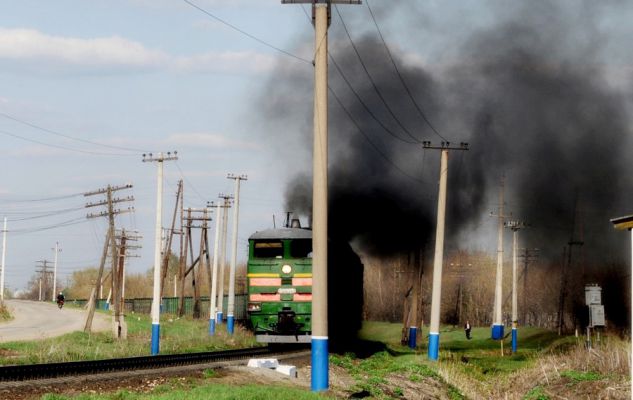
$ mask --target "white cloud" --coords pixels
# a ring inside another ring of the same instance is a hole
[[[92,69],[112,68],[116,69],[123,68],[142,69],[156,67],[170,59],[166,54],[160,51],[147,49],[140,43],[116,36],[90,39],[54,36],[47,35],[32,29],[0,29],[0,59],[18,62],[24,62],[35,65],[42,62],[50,63],[54,66],[71,66]],[[42,66],[42,68],[47,68],[51,64]]]
[[[213,52],[184,57],[179,57],[174,60],[173,65],[176,70],[184,72],[209,72],[232,73],[238,72],[259,73],[271,71],[275,63],[275,59],[270,55],[260,53],[244,51],[246,52],[225,52],[219,53]]]
[[[162,69],[185,73],[199,73],[248,74],[267,72],[273,68],[274,58],[269,54],[246,51],[240,52],[213,52],[183,56],[175,56],[159,50],[149,49],[141,43],[117,36],[96,38],[84,38],[53,36],[30,29],[0,29],[0,59],[6,67],[14,67],[14,70],[45,73],[56,73],[75,72],[94,73],[133,72]]]
[[[217,149],[238,149],[247,150],[258,149],[260,146],[256,143],[247,141],[232,139],[222,135],[210,133],[198,132],[200,133],[179,133],[171,135],[165,140],[165,143],[173,146],[184,147],[203,147]]]

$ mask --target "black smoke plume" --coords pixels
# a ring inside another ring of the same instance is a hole
[[[474,28],[466,35],[443,36],[446,54],[425,52],[428,47],[438,48],[438,44],[423,40],[437,25],[417,2],[407,2],[409,20],[393,10],[376,8],[376,15],[389,23],[407,24],[425,63],[417,62],[391,42],[392,53],[407,86],[441,138],[425,122],[406,93],[370,20],[364,20],[365,34],[355,36],[355,45],[376,86],[370,82],[334,11],[330,35],[330,139],[329,236],[351,241],[373,255],[392,255],[433,244],[437,203],[439,152],[423,149],[419,141],[430,140],[437,145],[445,139],[452,143],[469,142],[471,150],[450,152],[447,221],[446,231],[448,247],[482,246],[481,240],[474,235],[485,231],[494,242],[496,223],[486,215],[496,210],[499,178],[505,175],[506,211],[532,225],[525,233],[526,246],[543,248],[545,254],[559,254],[570,239],[585,241],[585,253],[613,257],[613,241],[621,253],[625,240],[613,232],[608,218],[632,212],[628,173],[631,168],[629,119],[624,89],[609,79],[609,59],[602,47],[610,38],[599,30],[599,17],[617,11],[624,3],[580,3],[537,0],[518,2],[498,13],[489,26]],[[284,65],[265,88],[263,121],[281,133],[273,141],[294,172],[286,189],[287,210],[307,215],[311,213],[312,69],[305,65]],[[349,27],[361,26],[354,18],[355,9],[340,9]],[[391,108],[399,123],[391,115],[376,93],[376,87]],[[297,158],[288,155],[300,147]],[[349,81],[358,95],[350,90],[345,81]],[[421,29],[419,21],[429,22]]]

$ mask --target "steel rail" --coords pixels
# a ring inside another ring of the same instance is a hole
[[[37,364],[0,366],[0,382],[22,381],[94,374],[136,370],[144,370],[227,361],[237,360],[257,356],[277,354],[266,347],[253,348],[208,352],[147,356],[100,360]]]

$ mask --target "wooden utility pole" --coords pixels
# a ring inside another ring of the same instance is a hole
[[[521,250],[523,250],[523,254],[519,254],[519,257],[523,259],[523,291],[522,295],[523,325],[528,325],[528,304],[527,300],[529,291],[528,290],[528,269],[529,263],[537,259],[539,249],[535,248],[531,249],[526,248]]]
[[[191,272],[192,276],[193,298],[193,318],[197,319],[201,316],[200,285],[202,281],[202,271],[204,267],[205,259],[208,260],[207,252],[208,254],[207,233],[207,222],[212,219],[207,214],[211,211],[207,208],[198,209],[188,208],[184,210],[186,211],[184,236],[185,234],[184,250],[180,266],[182,276],[181,283],[181,291],[179,309],[179,314],[184,312],[184,280]],[[192,228],[200,228],[201,232],[199,246],[199,252],[198,257],[194,259],[193,251]],[[187,247],[189,251],[192,262],[187,269]],[[192,221],[200,221],[202,225],[193,225]]]
[[[84,332],[91,332],[94,313],[97,301],[97,297],[101,290],[102,283],[102,279],[107,253],[108,248],[110,231],[108,230],[106,234],[106,238],[104,242],[104,246],[100,261],[100,264],[98,273],[97,278],[88,303],[88,314],[84,328]]]
[[[116,191],[133,188],[131,184],[114,187],[109,185],[105,188],[86,193],[84,193],[84,197],[102,194],[106,194],[106,199],[95,203],[90,202],[85,205],[86,208],[101,206],[107,206],[107,211],[94,214],[88,214],[86,218],[108,217],[108,237],[110,246],[111,264],[111,281],[113,321],[113,333],[115,338],[119,339],[125,336],[125,325],[122,321],[121,310],[122,276],[119,270],[119,259],[115,233],[115,224],[114,217],[116,215],[133,211],[131,206],[127,210],[115,209],[113,204],[133,201],[134,197],[130,196],[123,198],[113,198],[112,194]]]
[[[573,246],[583,246],[584,242],[580,240],[574,240],[575,236],[576,218],[578,202],[578,198],[576,197],[572,222],[572,233],[566,249],[566,256],[562,261],[561,265],[560,284],[559,298],[558,315],[557,323],[558,335],[562,335],[565,329],[564,315],[565,301],[567,293],[567,289],[568,275],[571,271],[572,263],[572,254]]]
[[[172,218],[171,228],[167,237],[164,249],[163,250],[163,259],[161,269],[161,293],[160,297],[163,298],[166,278],[167,276],[173,236],[176,232],[175,231],[176,218],[179,210],[179,206],[182,200],[182,185],[183,181],[179,179],[176,197],[176,201]]]
[[[47,298],[48,291],[51,286],[49,281],[54,272],[48,270],[49,265],[51,262],[47,260],[38,260],[37,263],[38,263],[37,267],[40,269],[35,272],[40,274],[40,292],[39,301]],[[42,288],[42,283],[43,285],[43,291]]]

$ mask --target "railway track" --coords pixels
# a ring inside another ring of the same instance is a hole
[[[274,351],[264,347],[210,352],[147,356],[102,360],[23,365],[0,366],[0,389],[5,388],[22,386],[21,383],[32,384],[39,380],[48,384],[52,383],[68,381],[68,378],[79,378],[91,376],[116,376],[121,374],[148,375],[164,372],[176,368],[181,370],[185,367],[194,369],[222,365],[232,365],[245,363],[247,359],[254,357],[270,357],[274,356],[284,358],[299,356],[303,356],[305,352],[295,350],[287,351]]]

